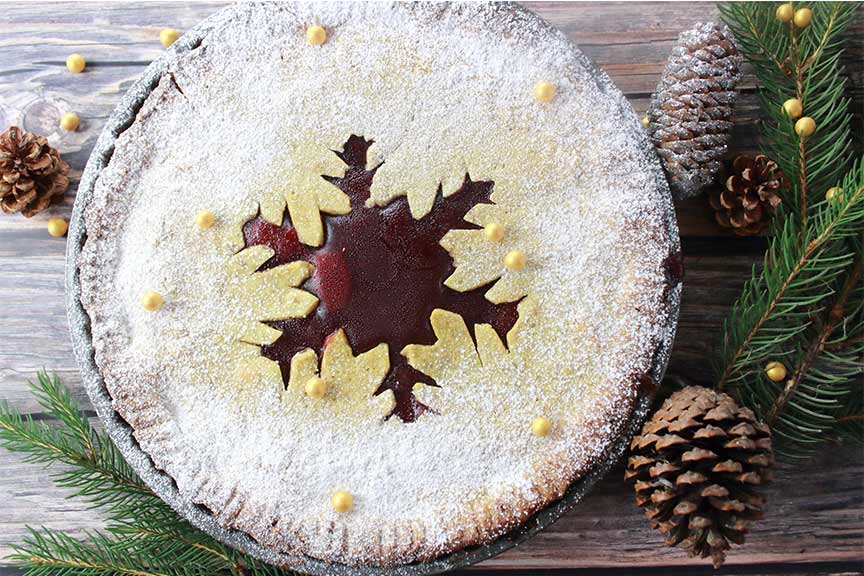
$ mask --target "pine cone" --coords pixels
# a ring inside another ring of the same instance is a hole
[[[651,526],[666,534],[666,544],[670,546],[685,545],[691,556],[712,557],[715,568],[722,564],[730,542],[742,544],[750,521],[761,517],[764,500],[753,489],[769,480],[773,457],[770,427],[757,421],[753,411],[738,406],[730,396],[704,387],[690,386],[674,393],[644,426],[641,434],[633,439],[624,479],[634,481],[637,506],[645,508]]]
[[[661,78],[648,110],[649,133],[664,164],[673,193],[678,199],[697,195],[712,182],[714,176],[721,167],[732,126],[731,119],[733,105],[736,98],[735,86],[740,78],[739,70],[742,60],[730,31],[726,26],[712,23],[700,23],[693,29],[681,34]]]
[[[784,178],[777,164],[764,155],[751,156],[739,155],[732,161],[723,178],[723,187],[712,192],[709,198],[709,203],[714,210],[717,222],[723,227],[730,228],[738,235],[751,235],[759,233],[767,226],[781,201],[778,191],[785,186]]]
[[[20,212],[26,217],[30,217],[42,211],[52,203],[60,200],[68,185],[68,177],[69,165],[61,159],[57,150],[49,146],[47,139],[12,126],[0,135],[0,209],[6,213]]]

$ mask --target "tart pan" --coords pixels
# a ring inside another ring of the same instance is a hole
[[[306,556],[277,553],[263,546],[244,532],[223,528],[209,511],[180,494],[172,478],[157,468],[133,437],[132,428],[113,410],[111,398],[95,362],[89,318],[80,301],[80,284],[77,263],[87,235],[83,215],[101,172],[108,164],[113,153],[115,140],[134,122],[138,111],[167,69],[170,55],[182,54],[198,47],[217,19],[212,16],[184,34],[169,50],[148,67],[142,76],[126,93],[108,120],[94,147],[81,178],[70,223],[66,257],[66,306],[74,352],[86,391],[106,430],[125,458],[150,489],[193,525],[223,543],[238,549],[262,561],[288,569],[317,576],[417,576],[439,573],[483,561],[523,542],[550,525],[585,496],[593,486],[623,455],[631,438],[638,430],[647,415],[653,399],[652,391],[640,389],[634,407],[621,435],[594,464],[588,472],[572,484],[562,498],[536,513],[518,528],[485,545],[466,548],[430,561],[407,564],[395,568],[361,567],[329,563]],[[638,142],[651,159],[650,165],[660,190],[666,190],[664,206],[666,228],[674,253],[680,249],[677,225],[668,185],[654,150],[630,105],[604,72],[598,70],[577,50],[581,63],[603,91],[613,98],[622,117],[632,119],[626,123],[629,136]],[[655,351],[650,375],[654,382],[661,382],[666,368],[679,316],[681,287],[679,282],[670,288],[667,301],[669,313],[662,340]],[[513,10],[525,10],[516,5]]]

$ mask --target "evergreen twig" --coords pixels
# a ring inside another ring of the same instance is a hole
[[[862,291],[860,287],[861,236],[864,232],[864,158],[849,168],[852,146],[851,123],[842,62],[843,36],[860,6],[856,3],[829,2],[810,4],[813,14],[811,25],[802,29],[774,18],[775,3],[733,2],[720,4],[720,11],[757,76],[762,115],[762,152],[777,162],[790,183],[783,195],[784,209],[776,220],[762,270],[755,269],[724,326],[723,349],[718,367],[717,387],[735,393],[739,399],[768,421],[781,441],[777,451],[792,457],[806,457],[817,444],[835,431],[861,438],[861,388],[854,385],[862,373]],[[804,115],[813,118],[818,130],[811,136],[799,137],[783,108],[784,101],[795,97],[803,103]],[[782,361],[789,369],[789,380],[777,383],[764,376],[764,365],[770,360]],[[843,192],[829,202],[824,200],[827,189],[838,185]],[[795,2],[795,10],[809,5]]]
[[[89,532],[81,540],[46,528],[32,529],[8,558],[14,566],[22,569],[29,576],[288,576],[292,573],[267,565],[224,545],[190,525],[150,490],[125,461],[108,437],[94,427],[56,375],[52,377],[41,371],[31,387],[34,397],[54,422],[37,421],[4,403],[0,403],[0,447],[24,454],[25,461],[60,466],[52,470],[51,477],[60,486],[73,489],[72,497],[81,497],[92,506],[104,512],[107,522],[104,532]]]

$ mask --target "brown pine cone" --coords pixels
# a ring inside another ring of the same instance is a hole
[[[666,170],[670,187],[676,198],[684,198],[697,195],[713,181],[713,177],[722,166],[732,125],[731,118],[736,95],[735,88],[740,77],[741,58],[731,33],[726,26],[712,23],[700,23],[680,36],[661,78],[648,110],[648,130]]]
[[[0,135],[0,209],[6,213],[20,212],[26,217],[30,217],[40,212],[53,203],[61,199],[69,183],[67,176],[70,166],[61,159],[57,150],[49,145],[47,139],[12,126]]]
[[[644,509],[651,525],[666,535],[667,546],[683,545],[691,556],[712,557],[715,567],[721,566],[730,543],[742,544],[750,522],[761,517],[764,500],[754,488],[769,481],[773,457],[770,428],[758,421],[751,410],[741,407],[729,396],[704,387],[690,386],[674,393],[643,427],[642,433],[633,439],[624,479],[635,482],[636,504]]]
[[[764,155],[751,156],[739,155],[728,166],[723,183],[723,187],[712,192],[708,200],[715,213],[715,218],[721,226],[732,229],[737,235],[750,235],[757,234],[766,228],[781,202],[778,191],[785,186],[784,178],[777,164]]]

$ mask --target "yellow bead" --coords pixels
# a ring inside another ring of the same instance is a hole
[[[505,234],[505,229],[502,225],[493,222],[488,224],[484,228],[484,234],[487,240],[494,242],[500,242],[504,238]]]
[[[336,512],[342,513],[350,511],[353,507],[353,497],[351,493],[347,491],[341,491],[341,490],[333,493],[331,497],[331,503],[332,509]]]
[[[195,221],[198,227],[205,229],[209,228],[213,226],[215,222],[215,217],[213,213],[208,210],[201,210],[196,213],[195,217]]]
[[[646,128],[649,126],[650,122],[650,121],[647,115],[645,116],[643,116],[641,120],[641,123],[644,128]]]
[[[789,22],[793,19],[794,13],[794,9],[791,3],[784,3],[777,7],[775,13],[775,17],[779,20],[783,22]]]
[[[791,98],[786,100],[783,104],[783,108],[787,115],[788,115],[793,119],[798,119],[802,115],[803,111],[803,107],[802,103],[799,99],[795,98]]]
[[[49,219],[47,227],[49,234],[53,237],[61,237],[65,235],[68,229],[68,224],[65,219],[58,217],[54,217]]]
[[[326,42],[327,38],[327,34],[326,30],[322,26],[314,25],[307,28],[306,33],[306,37],[308,42],[313,45],[321,45]]]
[[[800,28],[804,28],[808,26],[811,22],[812,18],[812,10],[808,8],[801,8],[795,11],[793,20],[796,27]]]
[[[838,187],[833,187],[826,191],[825,198],[830,204],[843,201],[844,197],[842,188]]]
[[[524,252],[518,250],[514,250],[507,253],[505,257],[504,263],[507,268],[511,270],[521,270],[526,266],[527,258]]]
[[[815,121],[810,117],[802,117],[796,121],[794,128],[797,134],[802,137],[807,137],[811,135],[815,132],[816,128]]]
[[[542,437],[547,436],[551,432],[552,424],[550,420],[546,418],[542,417],[538,417],[533,419],[531,426],[532,433],[537,436]]]
[[[86,66],[86,62],[84,58],[79,54],[75,53],[68,56],[66,60],[66,66],[69,71],[73,73],[79,73],[83,71]]]
[[[159,38],[161,44],[165,47],[169,47],[179,39],[181,35],[179,31],[173,28],[165,28],[160,31]]]
[[[307,396],[317,399],[321,399],[326,395],[329,387],[327,381],[319,377],[312,377],[305,383],[304,390]]]
[[[535,85],[534,93],[536,101],[545,102],[550,102],[556,95],[557,91],[556,86],[548,82],[542,81]]]
[[[79,126],[79,117],[74,113],[66,113],[61,116],[60,125],[63,130],[70,131],[75,131]]]
[[[163,304],[163,298],[160,293],[153,291],[145,291],[141,298],[141,304],[143,308],[151,312],[159,310]]]
[[[766,365],[765,372],[766,376],[771,380],[775,382],[780,382],[786,379],[787,373],[786,366],[779,362],[774,361],[769,363]]]

